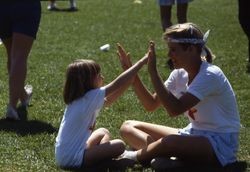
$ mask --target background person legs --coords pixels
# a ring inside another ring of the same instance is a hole
[[[172,16],[172,5],[176,4],[175,3],[175,0],[158,0],[158,2],[160,6],[160,15],[162,27],[162,28],[165,33],[166,28],[170,27],[172,24],[171,18]],[[178,23],[183,23],[187,22],[187,18],[188,4],[191,0],[176,0],[177,4],[177,17]]]
[[[56,1],[54,0],[50,0],[49,3],[49,4],[47,8],[48,10],[53,11],[58,11],[59,10],[56,5]]]
[[[242,28],[248,39],[248,57],[247,72],[250,72],[250,11],[249,9],[250,5],[250,1],[248,0],[238,0],[239,7],[238,8],[239,12],[238,12],[239,14],[238,15],[240,24]]]
[[[186,23],[187,21],[187,17],[188,3],[178,3],[177,6],[177,17],[178,23]]]
[[[77,10],[76,4],[76,0],[70,0],[70,10],[75,11]]]
[[[20,100],[21,106],[26,106],[28,101],[32,93],[29,95],[26,91],[24,87],[26,77],[27,69],[27,60],[32,46],[37,33],[40,21],[41,13],[41,5],[39,0],[32,2],[17,2],[19,1],[11,2],[1,2],[0,6],[1,8],[0,13],[1,11],[0,23],[1,27],[0,32],[0,36],[6,49],[7,55],[7,67],[9,79],[9,99],[6,114],[6,118],[17,120],[20,119],[17,112],[17,105]]]
[[[172,25],[171,18],[171,12],[172,6],[170,5],[160,5],[160,14],[162,27],[163,31],[166,31],[164,30]]]

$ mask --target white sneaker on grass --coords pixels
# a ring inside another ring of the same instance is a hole
[[[26,93],[27,97],[25,101],[21,103],[21,107],[22,106],[27,108],[29,105],[30,107],[31,98],[32,100],[33,89],[32,85],[25,85],[24,89]]]
[[[120,155],[118,159],[128,159],[132,160],[137,161],[137,151],[124,150],[126,151],[122,152],[124,153]]]
[[[61,9],[57,8],[56,4],[50,4],[47,6],[47,10],[52,11],[59,11]]]

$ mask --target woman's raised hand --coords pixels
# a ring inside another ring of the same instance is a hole
[[[148,53],[148,68],[150,72],[151,70],[156,68],[156,58],[155,49],[155,45],[153,41],[150,41],[149,45],[149,49],[147,55]]]

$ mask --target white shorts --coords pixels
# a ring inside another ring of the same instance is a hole
[[[218,159],[222,166],[224,166],[230,163],[237,161],[237,153],[239,145],[239,133],[219,133],[210,131],[193,129],[189,124],[187,127],[179,130],[179,134],[182,135],[192,135],[203,136],[207,138],[210,142]]]
[[[158,4],[161,5],[174,5],[176,1],[177,4],[181,3],[179,4],[183,3],[187,3],[193,1],[191,0],[158,0]]]

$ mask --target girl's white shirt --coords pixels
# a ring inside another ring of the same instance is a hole
[[[192,128],[202,130],[204,130],[225,133],[232,132],[239,132],[240,124],[240,120],[235,95],[231,86],[228,80],[220,68],[204,61],[201,65],[199,72],[192,82],[188,86],[188,73],[183,69],[176,69],[172,71],[168,79],[164,83],[166,87],[170,90],[172,94],[179,98],[183,93],[188,92],[198,98],[200,101],[198,104],[188,111],[184,113],[188,118],[191,124]]]
[[[91,128],[95,125],[95,120],[104,104],[105,92],[105,86],[100,88],[94,89],[89,91],[82,97],[74,101],[66,107],[60,126],[58,134],[56,138],[55,149],[55,156],[57,165],[63,167],[74,166],[74,167],[82,165],[83,159],[84,151],[86,147],[86,143],[92,132]]]

